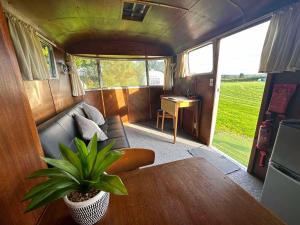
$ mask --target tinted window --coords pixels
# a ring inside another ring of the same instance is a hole
[[[85,89],[91,89],[100,88],[100,80],[98,74],[97,60],[95,59],[90,58],[74,57],[75,60],[74,61],[75,64],[80,78],[83,83]]]
[[[132,86],[142,86],[147,85],[146,70],[146,65],[144,60],[111,60],[101,59],[100,62],[101,70],[101,74],[103,87],[111,87]]]

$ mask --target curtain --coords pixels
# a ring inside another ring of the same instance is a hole
[[[169,57],[165,59],[165,67],[166,65],[165,69],[164,84],[164,90],[171,90],[173,85],[173,74],[172,65],[172,61],[170,57]]]
[[[188,75],[187,70],[188,72],[187,63],[187,57],[186,53],[181,53],[177,55],[177,61],[175,77],[178,78],[186,77]]]
[[[265,41],[261,57],[260,72],[277,73],[288,71],[295,71],[300,69],[300,28],[299,30],[300,22],[300,4],[297,3],[284,10],[275,13],[272,18],[270,24]]]
[[[75,96],[81,96],[85,95],[85,91],[84,90],[83,85],[79,77],[77,70],[73,61],[74,61],[73,57],[69,54],[67,54],[66,59],[66,63],[68,66],[69,70],[69,74],[71,82],[72,90],[72,95]]]
[[[14,45],[17,58],[22,75],[24,80],[41,80],[50,79],[50,74],[47,65],[46,60],[42,53],[42,46],[39,38],[33,28],[11,15],[7,14],[8,20],[8,24],[11,37]]]

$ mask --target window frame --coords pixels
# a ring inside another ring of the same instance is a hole
[[[95,57],[80,55],[73,55],[76,57],[91,59],[95,59],[97,61],[99,86],[99,88],[91,88],[85,89],[85,91],[102,90],[122,89],[127,88],[138,88],[157,87],[162,87],[165,85],[149,85],[149,80],[148,61],[155,60],[164,60],[164,63],[167,57],[163,57],[143,58],[121,58],[99,57]],[[145,63],[146,80],[146,84],[145,85],[133,86],[121,86],[107,87],[103,87],[103,80],[101,66],[101,60],[106,60],[125,61],[144,61]]]
[[[44,40],[42,39],[40,39],[40,41],[43,49],[44,45],[45,46],[48,48],[50,64],[50,72],[49,70],[50,75],[50,79],[56,80],[54,79],[59,79],[59,74],[58,74],[56,62],[54,53],[53,46]]]
[[[187,54],[187,64],[188,72],[187,77],[194,76],[209,75],[213,74],[214,70],[214,49],[215,47],[213,42],[210,42],[206,43],[200,46],[198,46],[194,48],[188,50],[186,54]],[[210,44],[212,47],[212,67],[211,71],[199,73],[191,73],[190,70],[190,63],[189,56],[190,58],[190,53],[196,50],[209,46]]]

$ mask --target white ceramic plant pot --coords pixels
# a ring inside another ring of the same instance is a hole
[[[92,225],[99,221],[105,214],[107,210],[109,202],[109,193],[101,191],[97,195],[92,198],[82,202],[73,202],[68,199],[66,195],[64,198],[64,201],[68,207],[70,211],[72,217],[78,224],[83,225]]]

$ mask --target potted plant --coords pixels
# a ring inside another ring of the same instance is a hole
[[[101,219],[105,213],[107,209],[109,201],[109,193],[120,195],[126,195],[127,191],[121,179],[117,176],[105,173],[105,170],[122,156],[122,151],[112,150],[111,149],[115,142],[110,143],[101,150],[97,152],[97,137],[95,134],[87,146],[82,140],[76,138],[74,142],[77,150],[76,154],[69,148],[63,144],[59,144],[60,150],[63,157],[61,160],[48,158],[41,158],[48,164],[52,166],[51,168],[41,169],[29,176],[30,179],[40,177],[47,177],[47,180],[35,186],[24,195],[24,200],[32,199],[25,212],[27,212],[42,206],[58,199],[63,198],[70,211],[73,218],[77,223],[84,225],[90,225],[95,223]]]

